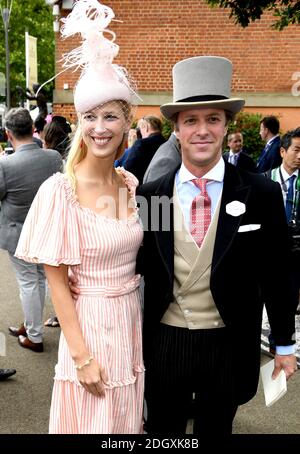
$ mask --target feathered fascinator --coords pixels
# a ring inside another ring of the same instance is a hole
[[[129,78],[128,74],[125,68],[113,63],[113,59],[118,55],[119,47],[115,42],[116,34],[107,28],[111,21],[115,16],[112,9],[100,3],[96,0],[77,0],[73,7],[72,11],[66,18],[62,19],[63,25],[61,32],[62,36],[66,38],[76,34],[80,32],[82,39],[82,44],[68,53],[63,55],[63,68],[68,69],[72,68],[75,70],[81,69],[81,75],[76,85],[74,93],[74,103],[77,112],[82,113],[86,112],[100,105],[113,100],[123,100],[131,104],[137,96],[133,83]]]

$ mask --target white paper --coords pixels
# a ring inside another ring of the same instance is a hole
[[[260,368],[261,377],[263,385],[265,400],[267,408],[272,405],[279,399],[287,392],[287,385],[285,372],[282,369],[279,374],[274,381],[272,378],[272,374],[274,369],[274,359]]]

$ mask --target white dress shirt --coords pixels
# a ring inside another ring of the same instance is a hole
[[[289,187],[289,178],[293,175],[297,176],[294,180],[294,189],[293,193],[295,198],[296,192],[296,184],[299,172],[299,170],[298,169],[293,172],[293,174],[289,175],[282,163],[280,167],[280,168],[282,175],[283,180],[286,186],[287,191]],[[272,174],[272,179],[277,182],[280,183],[281,186],[284,203],[286,206],[286,202],[287,192],[283,189],[282,184],[281,178],[280,177],[279,170],[278,168],[271,172],[274,172],[274,178]]]
[[[237,161],[239,156],[241,152],[242,151],[240,151],[236,153],[235,153],[230,150],[229,152],[228,161],[230,163],[234,165],[236,165],[235,161],[235,159],[237,163]]]
[[[175,179],[177,192],[179,200],[183,213],[186,226],[190,231],[190,211],[193,199],[200,193],[200,190],[191,180],[198,178],[192,174],[182,162],[180,169],[177,171]],[[225,169],[224,161],[221,156],[220,159],[216,165],[202,178],[212,180],[207,183],[207,192],[211,200],[211,218],[212,218],[219,200],[222,194]]]

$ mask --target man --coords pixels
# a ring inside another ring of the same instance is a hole
[[[7,250],[17,278],[24,315],[24,323],[20,328],[10,327],[9,331],[11,335],[18,337],[19,344],[23,347],[36,352],[43,352],[43,327],[42,318],[45,294],[45,277],[42,265],[31,264],[16,258],[14,254],[22,228],[25,219],[37,190],[44,180],[62,169],[62,159],[58,151],[41,149],[33,140],[32,136],[33,130],[33,123],[29,112],[23,108],[10,109],[6,116],[5,123],[7,135],[15,151],[12,155],[1,158],[0,163],[0,198],[1,202],[0,223],[0,248]]]
[[[180,165],[181,161],[181,156],[180,145],[176,136],[176,132],[174,130],[170,136],[168,140],[160,146],[151,161],[144,175],[143,183],[156,180],[167,173],[171,170],[176,168]]]
[[[233,420],[238,406],[250,400],[256,394],[260,365],[260,338],[263,303],[266,304],[277,347],[275,359],[274,378],[283,368],[288,379],[296,369],[293,340],[295,330],[292,297],[286,284],[288,279],[288,241],[286,220],[279,186],[261,176],[238,170],[222,160],[222,145],[229,119],[242,108],[244,100],[230,98],[230,89],[232,66],[230,61],[221,57],[193,57],[176,64],[173,69],[174,102],[162,106],[161,111],[166,118],[174,121],[182,152],[182,165],[162,178],[138,187],[138,201],[145,231],[140,260],[145,276],[144,325],[144,355],[146,371],[145,395],[148,413],[146,431],[150,434],[185,434],[191,395],[195,392],[195,408],[194,433],[210,439],[231,433]]]
[[[16,370],[14,369],[6,369],[0,368],[0,381],[4,381],[5,380],[16,373]]]
[[[162,129],[162,125],[161,120],[157,117],[148,115],[138,121],[138,125],[142,138],[135,141],[128,153],[128,156],[124,164],[124,168],[134,174],[141,184],[142,183],[145,171],[160,145],[165,142],[165,140],[161,133]]]
[[[280,124],[278,120],[275,116],[266,116],[261,120],[260,125],[260,135],[262,139],[266,142],[266,145],[258,159],[257,164],[257,172],[262,173],[274,168],[278,167],[281,163],[280,148],[280,138],[279,134]]]
[[[292,268],[292,287],[294,291],[294,307],[295,313],[299,302],[300,276],[300,207],[299,199],[300,189],[300,127],[286,133],[282,138],[280,152],[282,158],[282,162],[281,166],[268,172],[268,176],[281,185],[282,193],[292,244],[292,254],[291,258]]]
[[[124,167],[124,165],[130,153],[131,149],[131,148],[135,142],[137,140],[142,138],[140,132],[139,128],[131,128],[128,133],[128,138],[127,140],[128,146],[125,150],[122,156],[114,162],[114,167]]]
[[[250,156],[243,152],[243,137],[241,132],[235,132],[237,133],[232,133],[228,135],[227,143],[228,143],[229,150],[223,154],[224,159],[239,168],[248,171],[256,173],[256,165],[253,160]]]

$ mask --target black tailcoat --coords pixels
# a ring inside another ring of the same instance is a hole
[[[288,266],[289,260],[289,249],[286,220],[280,186],[260,175],[251,174],[238,169],[225,162],[225,173],[221,204],[212,261],[210,287],[217,308],[232,338],[234,353],[236,360],[235,379],[238,384],[236,391],[237,404],[245,403],[254,396],[257,389],[259,375],[261,326],[263,303],[266,305],[273,335],[277,345],[289,345],[295,330],[295,326],[292,297],[290,291]],[[145,277],[144,322],[144,356],[147,369],[147,357],[153,346],[153,337],[163,315],[172,300],[173,293],[174,263],[173,204],[165,217],[163,225],[153,207],[162,196],[172,198],[176,170],[160,179],[138,187],[137,196],[145,232],[143,245],[138,258],[138,267]],[[226,206],[233,201],[238,201],[245,204],[245,212],[237,217],[226,212]],[[261,227],[257,229],[238,233],[239,227],[255,224]],[[166,217],[170,222],[170,228],[166,228]]]

